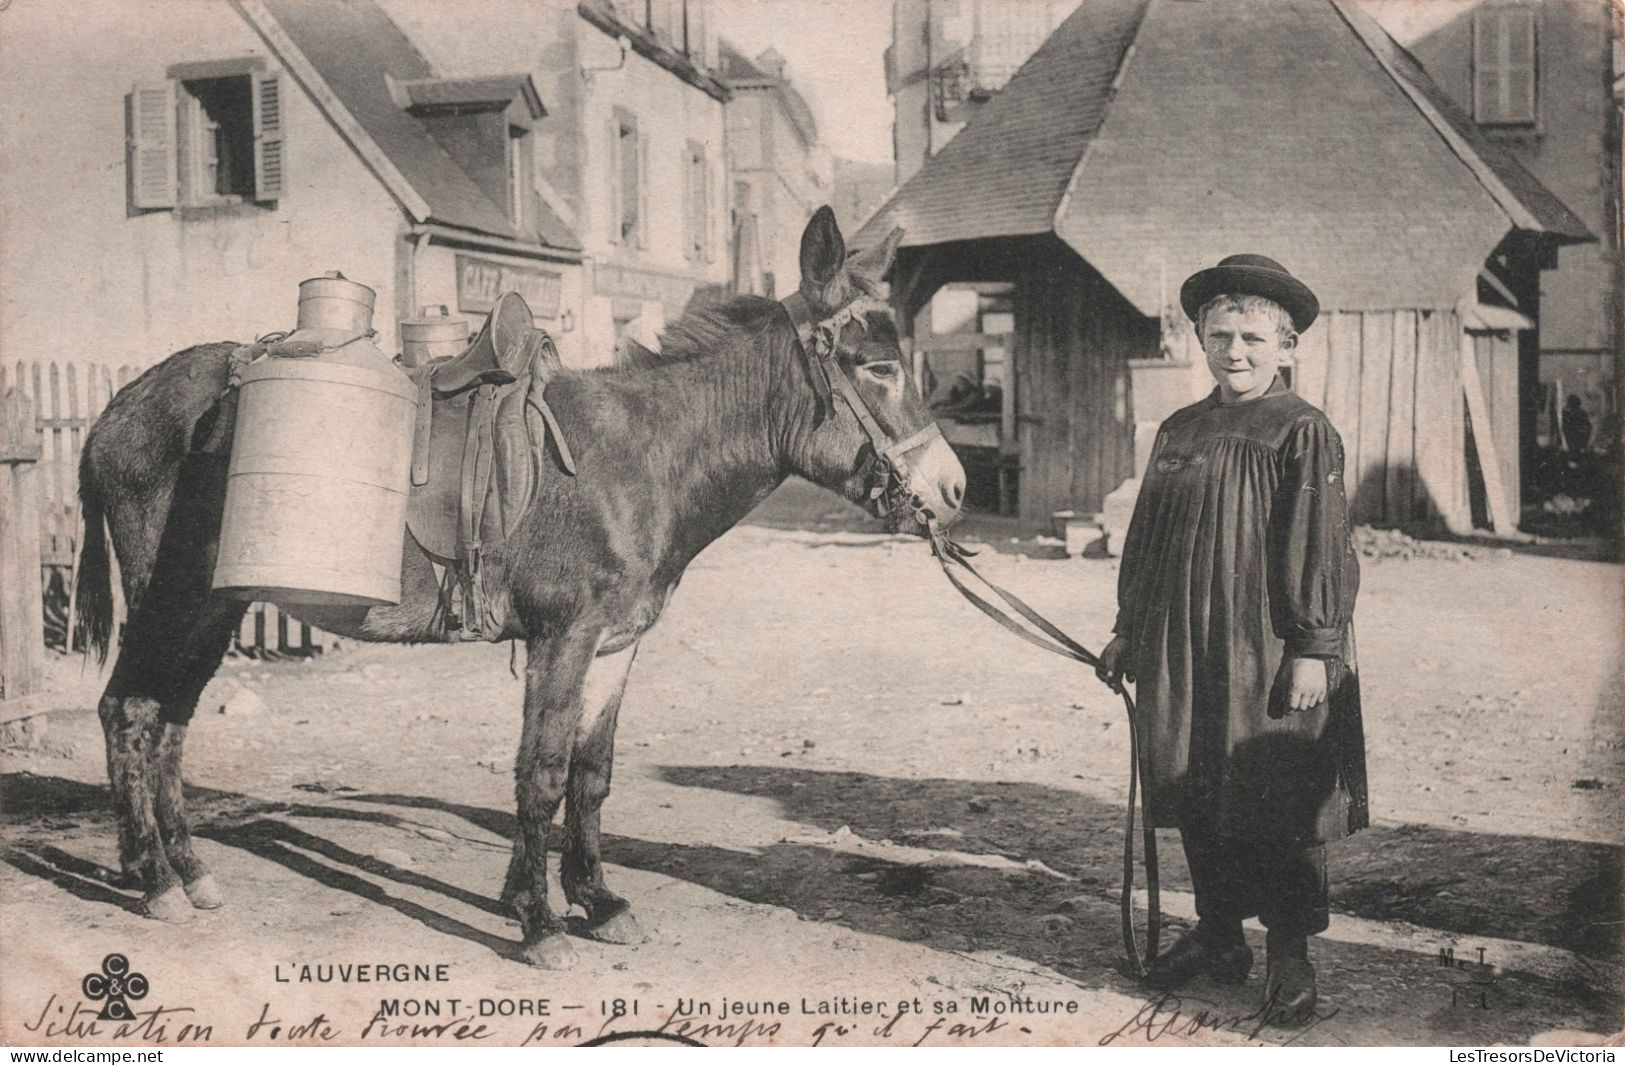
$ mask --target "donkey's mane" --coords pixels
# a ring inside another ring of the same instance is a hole
[[[724,303],[688,312],[660,333],[660,350],[651,349],[630,338],[624,340],[623,360],[592,372],[634,373],[673,363],[694,361],[719,355],[754,339],[770,325],[779,306],[778,301],[754,295],[739,295]],[[859,299],[852,309],[861,316],[870,335],[882,340],[897,341],[899,334],[889,308],[871,300]]]

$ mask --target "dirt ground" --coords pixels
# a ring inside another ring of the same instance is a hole
[[[920,542],[877,533],[845,504],[791,485],[694,563],[665,617],[644,641],[622,710],[614,791],[603,812],[611,887],[630,898],[652,941],[632,948],[578,940],[578,969],[543,973],[516,961],[517,927],[497,901],[514,825],[512,777],[521,690],[506,645],[409,648],[345,645],[308,662],[227,661],[191,729],[186,769],[195,831],[230,900],[184,927],[143,919],[118,875],[91,669],[58,659],[58,687],[85,691],[81,710],[53,715],[44,737],[2,756],[0,1037],[12,1044],[580,1042],[604,1033],[654,1031],[717,1043],[1111,1042],[1516,1044],[1600,1038],[1621,1029],[1621,826],[1625,824],[1620,567],[1520,551],[1469,558],[1365,558],[1357,622],[1375,827],[1331,849],[1334,924],[1314,945],[1323,1001],[1314,1024],[1293,1032],[1258,1025],[1263,932],[1249,931],[1260,960],[1245,988],[1198,982],[1177,998],[1148,998],[1125,972],[1116,901],[1129,749],[1121,704],[1081,668],[1013,641],[955,595]],[[1112,559],[1073,559],[984,518],[965,537],[985,544],[983,568],[1093,647],[1108,637],[1117,567]],[[133,1022],[98,1021],[80,981],[116,951],[148,981]],[[1177,834],[1162,834],[1166,942],[1194,916]]]

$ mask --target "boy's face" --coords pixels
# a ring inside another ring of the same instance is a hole
[[[1209,369],[1227,400],[1253,398],[1267,391],[1282,363],[1289,357],[1296,341],[1290,338],[1283,343],[1274,318],[1267,313],[1255,310],[1239,311],[1220,308],[1209,313],[1204,324],[1202,341]]]

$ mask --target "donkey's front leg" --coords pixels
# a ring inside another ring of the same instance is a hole
[[[591,936],[599,941],[621,944],[643,943],[647,938],[624,900],[605,887],[602,868],[600,810],[610,791],[616,724],[627,678],[638,647],[635,643],[616,652],[595,658],[589,666],[583,687],[583,710],[570,767],[565,822],[566,834],[560,869],[562,886],[568,902],[584,907]]]
[[[518,827],[503,897],[517,912],[523,931],[523,952],[528,962],[546,969],[567,969],[575,963],[575,950],[567,938],[562,920],[554,915],[547,902],[546,849],[549,827],[564,796],[573,744],[582,709],[581,696],[582,682],[598,642],[598,634],[573,631],[560,635],[530,639],[527,648],[523,731],[515,769]]]

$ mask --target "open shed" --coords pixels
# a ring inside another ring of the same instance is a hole
[[[1344,440],[1356,520],[1385,525],[1470,527],[1516,525],[1523,459],[1533,447],[1538,403],[1538,285],[1560,245],[1594,239],[1575,215],[1483,134],[1384,31],[1347,0],[1085,0],[988,105],[870,219],[853,243],[863,245],[902,225],[906,233],[894,273],[893,300],[924,380],[938,387],[939,420],[974,470],[984,471],[981,503],[1039,522],[1060,509],[1091,513],[1143,463],[1155,424],[1212,387],[1193,335],[1177,305],[1178,286],[1191,272],[1241,250],[1279,259],[1318,292],[1324,314],[1304,336],[1290,383],[1332,418]]]

